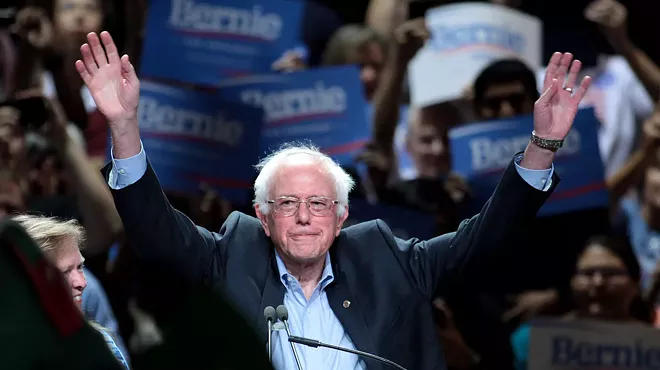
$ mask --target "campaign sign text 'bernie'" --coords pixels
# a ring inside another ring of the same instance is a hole
[[[449,134],[453,165],[454,170],[463,175],[471,185],[475,199],[475,206],[481,207],[492,194],[504,170],[509,164],[516,153],[523,151],[529,142],[534,120],[530,115],[519,118],[464,125],[451,130]],[[598,147],[597,131],[600,124],[594,114],[593,108],[586,108],[578,111],[572,128],[565,140],[564,145],[557,153],[554,164],[555,170],[561,177],[561,181],[549,199],[539,212],[539,216],[546,216],[575,211],[608,206],[608,195],[604,179],[604,171]]]
[[[199,192],[201,183],[206,183],[218,191],[219,195],[233,202],[242,203],[249,201],[249,189],[256,174],[252,166],[258,161],[259,139],[262,112],[254,108],[221,101],[214,95],[173,88],[168,86],[145,82],[141,83],[139,109],[140,132],[145,151],[163,187],[168,190],[194,194]]]
[[[223,81],[219,86],[218,93],[221,98],[257,107],[263,108],[265,122],[262,135],[262,151],[270,152],[286,142],[311,142],[343,165],[352,165],[355,155],[369,138],[370,131],[365,114],[365,102],[357,68],[353,66],[322,68],[301,72],[252,76]]]
[[[660,368],[660,332],[651,326],[591,320],[573,320],[542,318],[531,322],[529,345],[528,370],[560,370],[573,369],[606,370],[654,370]]]
[[[301,1],[278,0],[159,0],[150,2],[143,49],[141,74],[147,77],[160,78],[202,85],[213,85],[223,78],[254,73],[266,73],[271,71],[271,65],[286,50],[298,44],[302,10]]]

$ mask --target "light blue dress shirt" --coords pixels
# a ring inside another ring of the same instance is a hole
[[[101,284],[98,280],[87,268],[83,268],[87,282],[87,286],[83,292],[82,297],[82,308],[85,318],[93,321],[112,332],[115,338],[114,342],[123,355],[124,359],[128,361],[128,352],[121,337],[118,332],[118,325],[106,294]]]
[[[282,283],[286,289],[283,303],[288,309],[290,329],[293,336],[301,336],[344,347],[355,349],[354,345],[329,305],[325,289],[334,279],[328,253],[322,277],[310,299],[307,300],[298,281],[289,274],[278,254],[277,264]],[[358,356],[325,348],[313,348],[295,344],[304,370],[312,369],[317,370],[329,369],[333,370],[346,369],[362,370],[366,369],[364,362]],[[108,186],[117,190],[128,186],[138,181],[146,173],[147,164],[146,155],[142,147],[139,154],[130,158],[119,160],[112,158],[113,165],[109,175]],[[273,333],[273,366],[279,370],[296,370],[297,366],[283,327]],[[554,167],[546,170],[528,170],[519,165],[523,155],[518,155],[514,160],[519,175],[529,184],[537,189],[546,191],[550,188]]]

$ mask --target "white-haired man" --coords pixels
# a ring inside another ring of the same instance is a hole
[[[491,199],[478,216],[464,222],[457,232],[426,241],[397,239],[382,221],[367,222],[342,230],[342,225],[348,215],[348,194],[354,182],[335,163],[315,149],[291,147],[273,154],[259,163],[260,173],[255,183],[255,210],[259,220],[237,212],[230,216],[218,234],[199,227],[169,205],[141,145],[137,117],[139,82],[127,55],[120,58],[110,35],[106,31],[100,35],[88,34],[88,43],[81,47],[82,58],[75,65],[111,128],[113,161],[104,169],[129,241],[141,259],[160,264],[192,282],[224,289],[240,309],[254,322],[266,346],[264,307],[283,304],[288,307],[292,334],[378,354],[413,370],[445,369],[445,365],[432,320],[431,299],[451,289],[462,289],[481,282],[497,280],[502,256],[510,254],[519,230],[527,227],[558,181],[551,168],[555,152],[570,129],[580,100],[591,82],[588,77],[576,86],[577,74],[582,66],[568,54],[555,53],[550,61],[543,94],[536,103],[534,131],[526,151],[514,158]],[[328,349],[298,348],[303,369],[381,369],[385,365]],[[277,332],[274,338],[273,365],[278,369],[296,369],[297,365],[284,335]]]

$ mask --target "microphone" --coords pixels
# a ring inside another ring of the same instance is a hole
[[[369,353],[357,350],[347,348],[324,343],[317,340],[310,339],[302,337],[294,336],[289,335],[289,342],[302,344],[313,348],[324,347],[329,348],[340,351],[351,353],[364,357],[375,360],[388,365],[394,368],[401,370],[406,370],[405,368],[397,364],[392,361],[376,355]]]
[[[266,320],[268,328],[268,338],[267,343],[268,357],[270,362],[272,363],[272,340],[271,342],[272,334],[273,322],[276,321],[276,309],[271,306],[267,306],[264,311],[264,316]]]
[[[276,309],[277,316],[282,322],[285,328],[287,334],[291,339],[291,334],[290,329],[288,323],[288,312],[287,308],[283,305],[279,305]],[[301,370],[303,369],[299,356],[293,342],[289,340],[290,345],[292,349],[297,365],[298,369]]]

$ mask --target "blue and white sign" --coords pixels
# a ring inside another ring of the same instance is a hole
[[[532,116],[524,116],[519,118],[466,125],[452,129],[449,134],[453,165],[453,169],[467,179],[473,191],[475,206],[481,207],[492,194],[505,168],[509,165],[515,154],[524,150],[529,141],[533,123]],[[539,217],[574,211],[608,206],[608,192],[605,185],[604,170],[599,151],[597,132],[600,123],[595,117],[593,108],[586,108],[578,111],[572,128],[565,140],[564,145],[557,153],[554,165],[557,172],[561,177],[561,181],[549,199],[539,212]]]
[[[330,155],[342,165],[353,165],[355,156],[370,137],[370,129],[365,116],[365,101],[358,70],[355,66],[336,67],[316,69],[300,72],[252,76],[227,80],[218,85],[218,96],[243,104],[263,108],[265,123],[262,138],[262,151],[270,152],[287,142],[302,141],[311,142]]]
[[[473,82],[482,69],[495,60],[507,58],[518,58],[525,62],[534,70],[541,67],[542,47],[542,24],[539,19],[502,5],[483,3],[467,2],[445,5],[429,10],[426,14],[426,23],[431,33],[431,37],[409,65],[409,72],[412,105],[421,107],[462,98],[466,90]]]
[[[404,239],[417,238],[423,240],[427,240],[436,236],[435,231],[435,215],[405,208],[382,204],[371,204],[365,200],[359,199],[351,199],[349,209],[349,216],[344,225],[346,227],[360,223],[379,219],[383,220],[390,228],[395,236]]]
[[[142,81],[140,94],[139,111],[140,133],[145,151],[164,189],[188,193],[198,193],[201,183],[206,183],[216,189],[220,195],[229,200],[241,204],[249,201],[251,182],[257,175],[252,166],[258,161],[262,111],[252,107],[222,101],[216,96]]]
[[[140,72],[142,76],[172,80],[202,85],[214,85],[224,78],[255,73],[266,73],[271,71],[271,64],[281,56],[283,52],[298,45],[303,3],[299,1],[280,0],[159,0],[150,2]]]
[[[528,370],[564,370],[568,369],[611,370],[619,369],[654,370],[660,366],[660,332],[655,328],[643,325],[589,320],[539,319],[531,323],[528,362]]]

